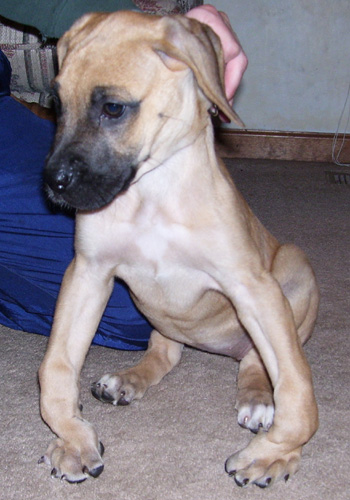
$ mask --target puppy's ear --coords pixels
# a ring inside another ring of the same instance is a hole
[[[193,19],[178,15],[163,17],[159,22],[163,24],[164,37],[154,44],[153,48],[161,58],[164,64],[172,71],[178,71],[187,67],[191,69],[200,88],[211,103],[217,106],[220,111],[230,120],[242,127],[245,126],[239,117],[233,110],[227,101],[224,88],[224,61],[223,52],[220,40],[210,27]]]
[[[67,32],[66,31],[59,40],[57,44],[57,51],[59,66],[61,68],[64,59],[70,50],[74,49],[83,39],[86,44],[89,37],[89,33],[93,33],[93,28],[103,19],[109,14],[103,13],[87,13],[78,19]]]

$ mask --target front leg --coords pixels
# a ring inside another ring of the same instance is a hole
[[[88,474],[97,477],[103,470],[102,454],[103,448],[92,425],[82,418],[79,406],[79,383],[80,373],[88,350],[113,287],[113,277],[102,273],[102,270],[88,263],[84,258],[77,256],[72,262],[66,271],[57,303],[53,326],[47,351],[39,371],[41,394],[40,410],[43,418],[58,438],[51,443],[46,453],[41,460],[51,466],[53,476],[63,478],[70,482],[79,482],[85,480]]]
[[[254,483],[264,488],[280,478],[287,478],[298,470],[302,447],[314,434],[318,425],[317,407],[313,391],[311,372],[300,343],[289,303],[284,296],[278,283],[268,272],[263,270],[254,274],[250,271],[232,284],[226,284],[226,288],[236,309],[240,320],[251,336],[268,372],[274,391],[275,414],[273,423],[268,432],[260,431],[247,447],[229,458],[226,463],[226,469],[229,474],[234,476],[238,485],[243,486]]]

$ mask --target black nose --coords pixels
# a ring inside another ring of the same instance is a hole
[[[62,195],[73,182],[74,178],[78,173],[81,162],[73,155],[68,156],[59,152],[56,155],[55,153],[48,157],[44,172],[44,183],[55,193]]]
[[[61,194],[65,191],[71,182],[73,177],[73,172],[70,170],[64,170],[62,169],[57,171],[52,172],[45,176],[45,179],[50,188],[56,193]]]

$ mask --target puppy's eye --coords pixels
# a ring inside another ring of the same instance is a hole
[[[124,114],[126,107],[126,106],[121,104],[115,103],[105,103],[103,106],[102,111],[104,116],[108,118],[119,118]]]

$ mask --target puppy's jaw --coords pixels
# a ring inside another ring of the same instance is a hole
[[[96,210],[102,208],[108,204],[120,193],[127,189],[135,176],[137,169],[137,165],[132,155],[113,157],[113,161],[107,161],[101,165],[96,158],[97,164],[87,163],[92,160],[88,158],[86,162],[80,161],[79,163],[72,155],[66,154],[58,155],[54,153],[49,159],[44,171],[44,179],[46,186],[46,191],[50,200],[59,205],[85,211]]]

